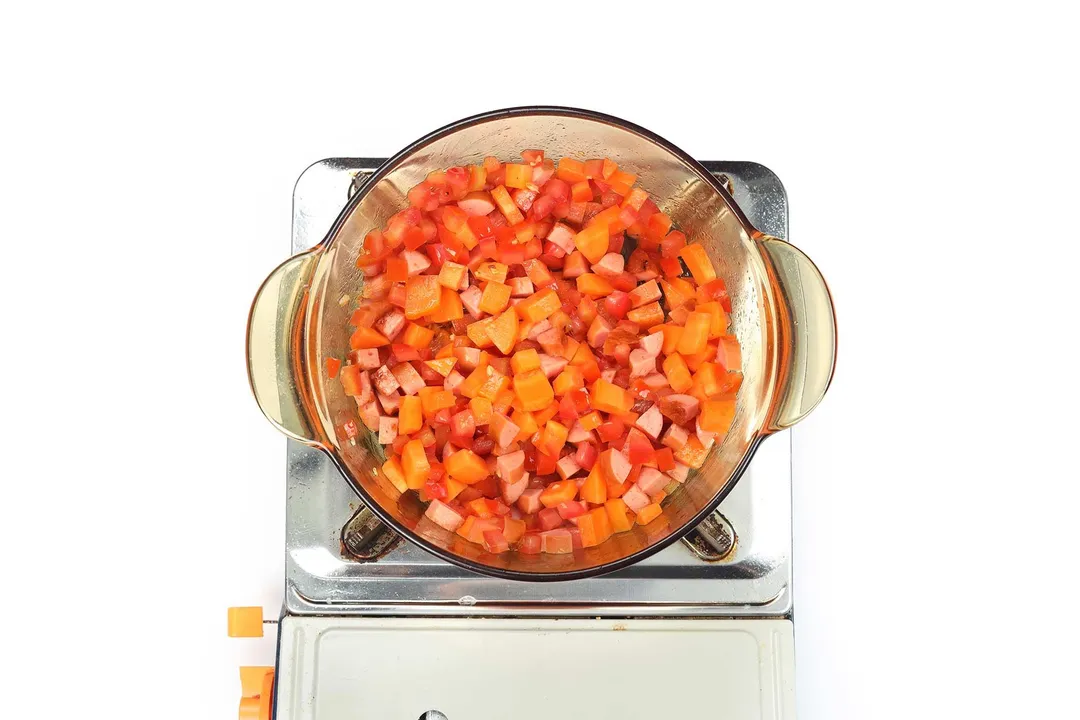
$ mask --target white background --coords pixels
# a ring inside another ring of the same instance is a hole
[[[437,126],[484,109],[541,102],[594,108],[643,124],[703,159],[755,159],[779,173],[791,200],[791,238],[825,271],[838,307],[841,346],[836,378],[826,402],[795,432],[797,698],[800,718],[1061,717],[1077,713],[1076,528],[1077,358],[1077,25],[1062,3],[865,3],[787,6],[656,3],[349,4],[189,3],[27,3],[6,7],[0,25],[0,220],[5,387],[1,504],[4,716],[235,718],[238,664],[271,661],[272,643],[226,639],[225,607],[259,603],[276,615],[283,583],[284,440],[260,415],[246,385],[242,339],[248,305],[260,281],[288,252],[292,184],[307,164],[327,156],[388,154]],[[678,677],[659,673],[649,682],[653,692],[671,692],[677,716]]]

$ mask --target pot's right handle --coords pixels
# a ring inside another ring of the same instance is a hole
[[[831,296],[822,274],[807,256],[791,244],[773,237],[763,236],[758,241],[765,257],[772,282],[783,304],[779,314],[781,348],[779,370],[781,382],[778,399],[769,422],[769,432],[790,427],[804,418],[819,404],[830,384],[835,364],[837,335],[834,309]]]
[[[308,287],[316,264],[322,254],[322,245],[282,262],[266,279],[256,295],[249,316],[247,332],[247,361],[250,384],[261,411],[281,432],[294,439],[309,445],[320,445],[305,408],[301,388],[299,333]]]

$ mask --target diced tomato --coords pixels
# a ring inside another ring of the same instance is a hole
[[[625,426],[622,421],[617,418],[612,418],[601,424],[597,429],[600,440],[610,443],[622,435],[624,431]]]

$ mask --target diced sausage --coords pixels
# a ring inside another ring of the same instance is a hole
[[[609,368],[601,371],[601,377],[607,382],[613,382],[615,376],[617,372],[617,368]]]
[[[482,292],[477,286],[471,286],[460,293],[460,298],[464,306],[473,318],[480,320],[484,313],[479,308]]]
[[[359,394],[354,397],[358,405],[365,405],[374,400],[372,384],[370,372],[365,370],[359,374],[359,381],[360,389]]]
[[[552,327],[537,336],[537,340],[545,350],[550,353],[555,353],[563,351],[564,332],[558,328]]]
[[[645,377],[643,381],[648,388],[652,390],[657,390],[668,387],[669,383],[667,377],[660,373],[653,373]]]
[[[509,483],[515,483],[521,478],[524,473],[525,452],[521,450],[517,450],[511,453],[499,456],[497,460],[496,470],[496,474],[505,481]]]
[[[615,277],[622,274],[625,265],[625,261],[622,255],[618,253],[608,253],[601,258],[598,262],[592,265],[592,270],[595,274],[610,278]]]
[[[451,532],[456,531],[464,522],[464,518],[449,506],[437,499],[433,499],[428,506],[424,515],[437,525]]]
[[[528,334],[528,338],[535,340],[542,334],[553,328],[550,320],[546,319],[539,321],[532,326]]]
[[[637,484],[641,491],[650,496],[654,495],[670,483],[670,478],[656,469],[651,467],[642,467]]]
[[[465,380],[464,376],[455,369],[448,375],[444,382],[444,390],[455,392],[457,389]]]
[[[459,347],[454,349],[455,356],[458,360],[458,366],[466,370],[472,370],[476,368],[480,361],[482,351],[478,348],[468,347]]]
[[[655,356],[649,355],[644,349],[636,348],[629,353],[629,360],[631,369],[630,378],[643,377],[652,374],[656,372],[656,360]]]
[[[379,393],[383,395],[388,395],[395,394],[400,385],[393,373],[384,365],[374,372],[374,383]]]
[[[374,323],[374,328],[392,342],[404,328],[406,323],[406,318],[404,313],[398,309],[392,309],[385,314]]]
[[[492,436],[496,443],[501,446],[508,446],[514,442],[521,430],[520,427],[508,419],[502,424],[498,433]]]
[[[384,413],[389,415],[396,414],[400,406],[402,396],[400,396],[395,389],[394,393],[386,394],[377,391],[377,397]]]
[[[413,250],[404,250],[401,257],[406,261],[407,267],[407,272],[410,277],[417,275],[428,269],[431,265],[431,260],[426,255]]]
[[[552,228],[546,239],[569,255],[576,249],[573,239],[575,234],[573,230],[562,223],[556,223]]]
[[[698,439],[705,448],[710,447],[717,437],[717,433],[705,430],[700,426],[700,417],[698,417],[695,423],[696,434]]]
[[[675,423],[682,425],[689,423],[698,414],[700,405],[699,400],[694,396],[683,394],[672,394],[659,399],[658,404],[661,413]]]
[[[589,328],[587,334],[587,338],[589,345],[595,348],[603,346],[612,329],[611,325],[601,316],[597,315],[594,319]]]
[[[381,365],[377,348],[365,348],[351,351],[348,356],[352,363],[358,365],[361,369],[368,370],[375,370]]]
[[[523,473],[522,477],[510,484],[504,480],[500,480],[500,489],[503,500],[507,505],[514,505],[526,490],[529,479],[529,473]]]
[[[358,404],[358,412],[361,420],[367,428],[373,432],[377,432],[379,428],[379,421],[380,417],[377,404],[373,399],[364,405]],[[353,399],[358,401],[358,398]]]
[[[469,194],[457,203],[459,208],[465,212],[468,216],[485,216],[491,213],[495,209],[495,205],[491,198],[490,194],[484,191],[476,191]]]
[[[394,417],[381,416],[379,420],[379,442],[384,445],[389,445],[393,443],[398,434],[398,419]]]
[[[584,429],[579,421],[575,421],[568,434],[567,441],[574,444],[586,442],[594,442],[596,437],[593,431]]]
[[[426,385],[423,379],[413,366],[407,362],[403,362],[390,369],[399,384],[404,394],[409,395],[415,395],[422,388]]]
[[[531,280],[527,277],[516,277],[508,279],[507,283],[511,289],[511,294],[512,298],[522,298],[534,294],[534,286]]]
[[[629,292],[633,307],[637,308],[660,299],[661,297],[661,292],[659,287],[655,280],[650,279]],[[638,279],[646,279],[640,277],[640,272]],[[651,277],[657,277],[654,273]]]
[[[529,514],[538,512],[542,507],[540,497],[544,489],[542,488],[528,488],[522,492],[517,501],[517,507],[524,513]]]
[[[655,358],[659,355],[662,349],[664,340],[664,336],[662,332],[656,332],[641,338],[640,343],[640,347],[651,356]]]
[[[679,483],[683,483],[687,478],[690,470],[689,466],[677,461],[674,469],[667,471],[667,475],[673,480]]]
[[[631,470],[631,464],[624,453],[612,450],[601,453],[600,460],[602,464],[601,469],[607,476],[620,483],[625,481],[629,475]]]
[[[676,424],[672,424],[665,433],[661,441],[663,445],[677,451],[685,445],[688,439],[689,435],[686,429],[681,426]]]
[[[635,483],[621,498],[625,502],[626,506],[636,513],[646,506],[650,504],[651,500]]]
[[[578,464],[573,455],[566,455],[557,462],[556,467],[556,471],[563,481],[573,476],[582,469]]]
[[[568,363],[566,359],[562,357],[545,354],[539,354],[541,369],[548,378],[552,378],[561,373]]]
[[[658,439],[662,429],[663,423],[663,418],[656,404],[654,404],[638,417],[634,425],[647,435],[653,440]]]

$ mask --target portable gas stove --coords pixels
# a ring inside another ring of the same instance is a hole
[[[785,432],[764,442],[737,486],[711,517],[680,542],[626,569],[600,577],[562,582],[531,583],[481,576],[442,561],[401,538],[376,521],[324,453],[289,441],[287,471],[286,584],[274,674],[248,669],[240,716],[256,715],[261,693],[262,715],[291,720],[446,718],[452,720],[559,718],[793,718],[794,682],[791,547],[791,437]],[[349,197],[384,160],[343,158],[320,161],[301,174],[294,191],[292,252],[302,251],[322,240]],[[742,162],[704,162],[705,168],[721,177],[750,221],[762,231],[783,239],[787,234],[787,200],[779,179],[764,166]],[[273,704],[266,698],[273,682]]]

